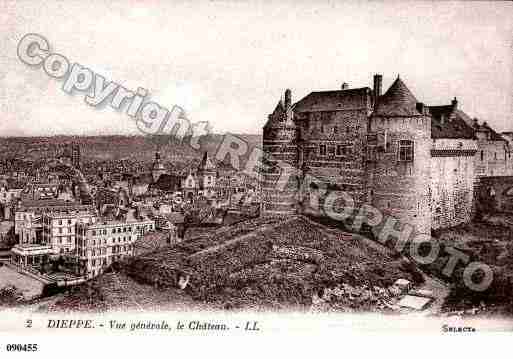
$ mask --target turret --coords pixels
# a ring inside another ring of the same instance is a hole
[[[263,129],[263,149],[265,161],[269,166],[261,171],[261,187],[262,191],[261,210],[261,214],[273,216],[278,215],[288,215],[296,213],[296,199],[299,188],[297,175],[298,157],[298,129],[294,121],[291,89],[285,91],[284,101],[280,100],[272,114],[268,115],[268,120]]]
[[[429,192],[431,136],[431,119],[425,106],[419,102],[401,79],[398,77],[384,94],[380,95],[370,119],[370,133],[377,135],[377,143],[367,143],[368,183],[368,198],[371,203],[385,214],[390,214],[404,223],[414,226],[418,232],[429,233],[431,226],[431,214],[429,208]],[[379,85],[375,86],[375,96],[379,93]]]

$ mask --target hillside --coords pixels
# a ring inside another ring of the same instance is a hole
[[[303,217],[293,217],[285,220],[267,219],[260,218],[218,229],[176,245],[160,248],[156,251],[135,257],[115,268],[116,274],[108,273],[78,288],[54,305],[49,310],[122,309],[133,306],[132,299],[146,303],[146,308],[169,306],[175,303],[187,303],[214,308],[236,309],[309,310],[314,297],[325,289],[335,289],[343,293],[331,305],[332,309],[342,311],[365,311],[386,309],[387,288],[400,278],[405,278],[417,283],[423,280],[411,265],[386,250],[379,248],[366,238],[335,230],[328,229]],[[177,288],[178,279],[189,277],[189,283],[183,292]],[[112,289],[119,277],[125,284]]]

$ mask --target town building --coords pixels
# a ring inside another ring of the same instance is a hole
[[[134,244],[138,238],[146,233],[155,229],[155,222],[146,218],[139,219],[131,215],[126,221],[101,221],[86,223],[78,223],[76,227],[76,235],[75,266],[76,274],[82,276],[89,278],[95,277],[101,273],[114,262],[134,254]]]
[[[42,228],[42,243],[51,246],[55,253],[64,254],[68,254],[74,252],[76,243],[76,225],[80,223],[93,223],[96,219],[96,214],[92,211],[90,206],[83,206],[57,211],[56,210],[43,214],[41,218]]]

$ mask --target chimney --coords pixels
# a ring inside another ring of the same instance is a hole
[[[350,88],[349,87],[348,83],[344,82],[341,87],[342,90],[346,90]]]
[[[479,126],[479,122],[477,118],[474,118],[473,121],[474,127],[478,128],[477,127]]]
[[[286,110],[290,108],[291,106],[291,91],[290,89],[286,89],[285,94],[285,108]]]
[[[376,103],[378,98],[382,95],[382,80],[383,76],[380,74],[376,74],[374,75],[373,88],[373,95],[375,103]]]
[[[454,97],[454,98],[451,102],[453,109],[454,110],[458,109],[457,108],[458,102],[456,97]]]
[[[293,125],[293,114],[292,109],[291,90],[289,89],[288,88],[285,92],[285,108],[286,118],[285,118],[287,126],[288,125]]]

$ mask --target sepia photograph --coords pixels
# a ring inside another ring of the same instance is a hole
[[[131,334],[137,341],[146,336],[235,336],[254,338],[284,331],[304,335],[393,332],[468,337],[482,332],[513,333],[513,3],[504,1],[272,1],[0,0],[0,333],[18,336],[18,340],[0,341],[0,357],[23,351],[43,356],[44,341],[23,337],[32,334],[83,336]]]

